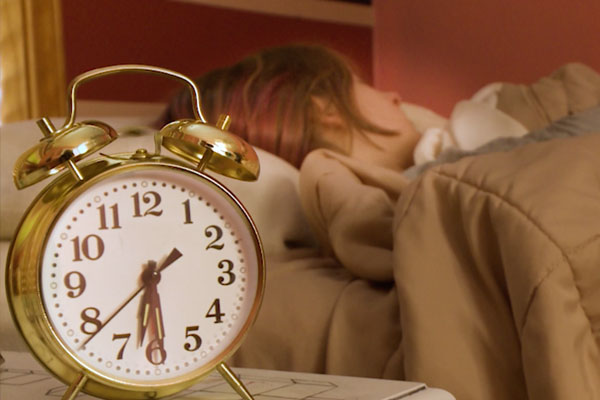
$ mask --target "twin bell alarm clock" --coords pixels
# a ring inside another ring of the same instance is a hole
[[[221,175],[248,181],[257,180],[260,164],[253,148],[237,136],[227,132],[228,116],[222,117],[215,126],[208,124],[201,111],[198,87],[189,78],[167,69],[141,65],[120,65],[93,70],[76,77],[69,87],[68,116],[63,126],[57,130],[46,117],[38,122],[44,138],[16,161],[13,181],[21,189],[50,177],[54,178],[35,198],[22,219],[9,250],[6,281],[8,301],[14,321],[34,356],[68,387],[62,399],[73,399],[80,391],[105,399],[157,399],[183,390],[217,369],[244,400],[253,398],[224,361],[235,352],[258,313],[264,288],[265,266],[259,234],[244,206],[226,187],[204,172],[206,168]],[[150,73],[177,79],[189,86],[195,119],[176,120],[155,134],[156,150],[134,149],[130,153],[90,156],[119,137],[113,128],[100,121],[75,122],[77,87],[86,81],[116,73]],[[162,146],[177,157],[159,154]]]

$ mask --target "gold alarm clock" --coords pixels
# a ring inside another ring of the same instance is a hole
[[[62,399],[72,399],[81,391],[106,399],[156,399],[181,391],[217,369],[244,399],[253,398],[224,362],[239,346],[258,313],[264,289],[265,275],[264,257],[257,229],[245,208],[227,188],[203,171],[207,169],[226,176],[249,181],[257,179],[259,171],[258,159],[254,149],[238,137],[226,131],[228,118],[223,118],[214,126],[208,124],[202,114],[198,88],[189,78],[170,70],[145,65],[121,65],[93,70],[75,78],[69,88],[69,115],[61,129],[55,129],[46,117],[39,121],[44,138],[19,158],[14,169],[15,184],[19,189],[34,184],[52,175],[59,174],[34,200],[23,217],[10,248],[7,264],[7,294],[14,321],[35,357],[69,387]],[[139,149],[126,154],[101,155],[91,161],[83,159],[119,137],[107,124],[97,121],[75,122],[77,88],[83,82],[110,74],[132,72],[154,73],[184,81],[190,88],[195,119],[173,121],[155,134],[155,151]],[[160,147],[168,149],[179,158],[160,155]]]

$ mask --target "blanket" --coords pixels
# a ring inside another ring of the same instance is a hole
[[[297,253],[268,258],[267,289],[258,318],[243,344],[233,358],[234,365],[262,368],[317,372],[341,375],[390,378],[399,379],[403,376],[399,308],[392,267],[392,229],[394,200],[408,182],[400,173],[382,169],[374,169],[333,152],[319,150],[308,155],[300,175],[300,192],[307,218],[312,222],[320,248],[297,249]],[[348,218],[348,215],[362,215],[359,219]]]
[[[472,150],[454,150],[407,173],[388,171],[323,149],[310,153],[303,164],[300,176],[301,203],[321,249],[309,248],[269,260],[266,293],[259,318],[232,362],[243,366],[420,381],[447,390],[461,400],[548,399],[600,399],[600,176],[600,133],[598,107],[568,116],[523,137],[504,138]],[[568,85],[545,93],[544,103],[553,104],[552,96],[562,97]],[[504,108],[500,111],[525,123],[525,116]],[[508,91],[504,91],[500,105],[506,104]],[[561,111],[563,117],[575,111]],[[593,97],[589,106],[599,104]]]
[[[510,151],[465,158],[454,164],[445,164],[427,171],[404,195],[397,208],[394,229],[394,276],[398,289],[403,340],[405,377],[430,383],[448,390],[460,399],[600,399],[600,198],[599,159],[600,135],[596,134],[529,144]]]
[[[569,115],[573,115],[600,104],[600,74],[589,66],[579,63],[567,63],[550,74],[529,85],[524,84],[504,83],[497,95],[497,109],[517,120],[531,131],[542,129],[551,123]]]
[[[533,141],[528,137],[502,151],[468,154],[453,163],[432,166],[412,183],[402,174],[362,163],[323,149],[310,154],[301,168],[300,189],[302,203],[322,250],[306,249],[294,256],[270,260],[266,294],[259,318],[233,361],[235,365],[419,381],[447,390],[459,399],[594,399],[600,397],[600,184],[599,133]]]

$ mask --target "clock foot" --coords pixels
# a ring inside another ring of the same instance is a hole
[[[71,384],[67,390],[64,394],[61,400],[72,400],[74,399],[85,384],[87,380],[87,376],[85,374],[81,373]]]
[[[244,400],[254,400],[252,396],[242,382],[228,366],[223,362],[218,364],[216,368],[223,377],[230,385],[241,397]]]

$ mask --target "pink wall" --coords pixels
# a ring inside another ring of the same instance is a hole
[[[357,64],[366,79],[370,81],[372,77],[372,28],[253,13],[167,0],[62,0],[67,81],[81,73],[102,66],[125,63],[137,63],[150,64],[172,69],[194,77],[210,69],[232,63],[249,53],[264,47],[295,42],[319,43],[334,48],[345,54]],[[178,84],[166,79],[136,75],[108,77],[82,85],[79,98],[88,99],[138,101],[157,101],[165,99]]]
[[[456,101],[469,97],[478,89],[489,82],[502,81],[521,83],[531,83],[567,62],[580,61],[600,71],[600,0],[453,0],[449,1],[429,0],[374,0],[375,13],[374,44],[374,83],[381,89],[398,91],[405,100],[423,105],[445,115],[449,114]]]

